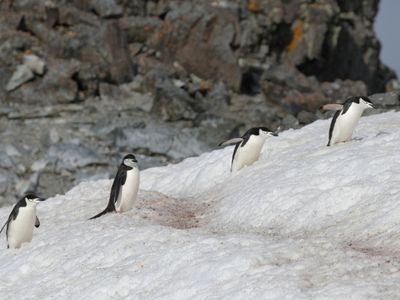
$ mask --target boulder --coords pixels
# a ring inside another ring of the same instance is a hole
[[[114,83],[120,84],[132,81],[135,75],[135,71],[131,60],[129,55],[127,38],[125,33],[123,33],[120,29],[117,21],[107,21],[102,30],[102,38],[101,45],[99,50],[105,58],[105,59],[109,66],[110,80]]]
[[[17,88],[23,84],[33,79],[34,75],[32,71],[27,65],[23,64],[18,66],[10,79],[7,84],[5,88],[8,92],[15,90]]]
[[[19,89],[11,92],[7,96],[7,100],[19,103],[40,103],[46,105],[61,103],[69,103],[77,100],[78,92],[78,88],[77,84],[73,79],[66,77],[54,77],[54,72],[48,72],[43,78],[27,83]]]
[[[117,4],[115,0],[94,0],[90,1],[91,8],[101,17],[106,18],[113,18],[121,16],[123,12],[123,10],[121,6]]]
[[[160,82],[156,84],[157,89],[155,95],[153,108],[152,112],[162,118],[162,120],[167,121],[189,120],[195,118],[196,114],[190,104],[193,99],[188,95],[186,91],[176,86],[170,80],[165,80]]]
[[[153,35],[151,41],[151,45],[162,52],[162,57],[165,62],[170,61],[177,61],[186,69],[190,72],[204,79],[223,80],[227,86],[236,91],[239,91],[241,80],[241,72],[238,63],[238,59],[234,50],[235,45],[239,45],[239,25],[237,16],[230,11],[222,9],[217,11],[206,6],[185,4],[183,5],[174,7],[174,10],[168,13],[166,18]]]
[[[386,93],[382,93],[374,94],[368,97],[372,100],[372,102],[381,108],[391,108],[398,107],[400,104],[400,90],[396,90],[398,91],[394,91]]]
[[[154,98],[151,93],[140,93],[133,90],[134,85],[129,84],[123,84],[119,86],[114,85],[106,83],[100,83],[99,89],[101,100],[109,102],[120,102],[125,101],[129,102],[132,110],[136,108],[146,112],[150,112],[153,106]]]
[[[43,75],[45,71],[45,67],[46,65],[44,61],[37,56],[32,54],[27,54],[29,55],[24,55],[24,59],[23,63],[30,68],[32,72],[38,75]]]

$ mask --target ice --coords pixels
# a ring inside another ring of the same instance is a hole
[[[57,195],[38,205],[38,214],[42,226],[34,231],[33,241],[18,249],[6,249],[5,234],[0,238],[0,299],[305,299],[398,299],[400,294],[400,146],[400,113],[391,112],[362,118],[350,142],[326,148],[329,120],[317,121],[301,129],[282,132],[279,137],[267,139],[260,160],[232,175],[229,171],[233,147],[228,147],[185,160],[179,164],[145,170],[141,174],[141,188],[135,208],[125,214],[109,214],[91,221],[86,220],[106,206],[111,183],[110,179],[80,183],[65,195]],[[12,207],[2,207],[0,211],[0,220],[5,221]]]

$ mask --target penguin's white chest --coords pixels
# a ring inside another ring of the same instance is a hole
[[[132,168],[134,169],[128,171],[127,173],[127,177],[125,183],[121,188],[116,205],[116,208],[117,212],[125,212],[131,209],[136,199],[139,187],[139,172],[138,168]]]
[[[363,108],[357,104],[353,104],[348,110],[345,114],[339,115],[336,121],[332,134],[332,139],[331,144],[339,143],[341,142],[345,142],[351,139],[354,130],[363,112]]]
[[[240,145],[237,150],[234,158],[232,164],[232,171],[236,171],[239,170],[245,166],[248,166],[254,163],[259,158],[265,139],[259,136],[251,136],[247,142],[243,147]]]
[[[11,220],[8,226],[7,237],[8,235],[8,243],[11,248],[19,248],[23,242],[30,242],[32,239],[33,231],[36,218],[36,207],[32,205],[28,205],[25,207],[20,207],[17,216],[15,220]]]

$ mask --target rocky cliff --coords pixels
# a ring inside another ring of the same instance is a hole
[[[220,140],[238,133],[251,126],[266,125],[273,129],[298,127],[325,116],[317,109],[322,103],[342,100],[351,95],[364,95],[386,91],[392,93],[373,96],[381,110],[397,108],[399,104],[398,83],[393,72],[379,61],[380,44],[373,30],[373,21],[378,9],[379,0],[367,1],[321,0],[315,1],[275,0],[215,0],[211,1],[143,0],[59,0],[2,0],[0,4],[0,139],[0,203],[11,202],[26,189],[37,189],[49,195],[63,191],[79,181],[90,178],[103,178],[112,175],[123,152],[138,153],[142,168],[171,162],[212,149]]]

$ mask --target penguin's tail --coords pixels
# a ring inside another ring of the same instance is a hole
[[[95,219],[110,212],[114,212],[115,210],[115,208],[113,207],[107,206],[103,211],[96,215],[88,219],[90,220]]]

